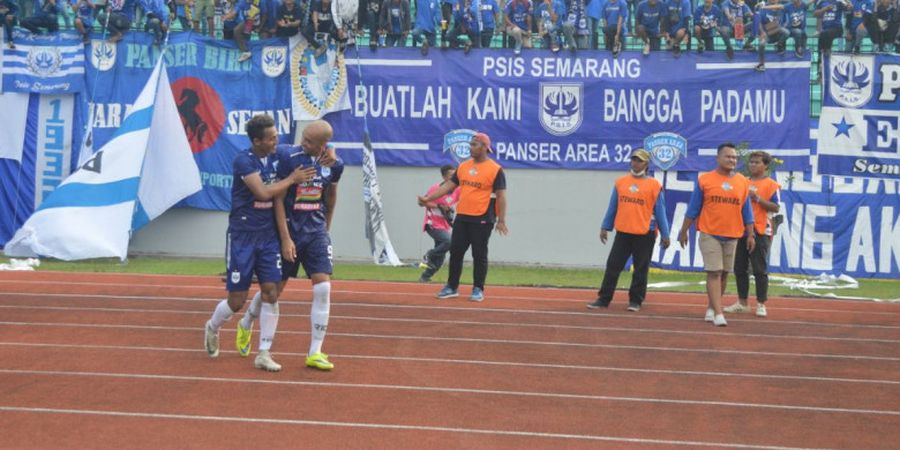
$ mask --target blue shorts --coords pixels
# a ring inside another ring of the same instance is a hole
[[[687,27],[682,23],[678,24],[670,27],[668,32],[671,37],[674,38],[679,30],[684,30],[687,35]]]
[[[276,283],[281,281],[282,264],[280,250],[280,242],[274,230],[262,232],[228,232],[226,246],[226,290],[230,292],[248,291],[251,284],[252,276],[255,273],[260,283]]]
[[[324,231],[312,234],[304,234],[298,240],[296,236],[292,236],[296,247],[297,259],[293,262],[285,261],[283,266],[282,275],[282,281],[292,277],[297,278],[301,264],[308,278],[315,273],[321,273],[332,274],[333,270],[333,266],[332,261],[333,253],[330,236],[327,232]]]

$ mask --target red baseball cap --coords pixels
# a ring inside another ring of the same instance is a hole
[[[491,141],[490,137],[486,134],[482,132],[477,132],[473,137],[474,140],[477,140],[483,144],[488,148],[488,152],[493,153],[493,151],[491,145]]]

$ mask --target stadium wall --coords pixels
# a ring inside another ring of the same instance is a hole
[[[489,256],[492,262],[529,265],[534,264],[569,266],[604,266],[611,243],[603,246],[598,236],[601,221],[608,205],[610,187],[621,172],[538,170],[507,170],[509,208],[507,217],[510,233],[506,236],[492,235]],[[216,257],[223,257],[228,213],[185,208],[171,210],[135,234],[130,247],[131,254]],[[440,180],[438,168],[382,167],[378,171],[385,208],[385,216],[392,243],[399,257],[405,261],[417,261],[434,243],[422,230],[423,209],[416,204],[416,196],[424,193],[430,185]],[[368,241],[365,236],[362,191],[362,172],[360,166],[348,166],[339,185],[337,206],[331,231],[336,259],[347,261],[371,261]]]

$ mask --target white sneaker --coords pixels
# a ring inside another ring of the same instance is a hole
[[[737,302],[725,308],[724,307],[724,312],[729,313],[744,313],[752,311],[749,306],[741,304],[740,302]]]
[[[767,316],[767,312],[766,308],[764,304],[758,304],[756,310],[756,316],[761,317],[765,317]]]
[[[713,322],[715,317],[715,312],[713,309],[709,308],[706,311],[706,312],[704,320],[707,322]]]
[[[238,64],[239,63],[243,62],[251,58],[252,54],[249,52],[244,52],[240,54],[237,60]]]
[[[281,370],[282,366],[274,361],[271,354],[268,350],[261,350],[255,359],[254,366],[258,369],[265,370],[271,372],[277,372]]]
[[[645,56],[649,55],[651,50],[650,44],[649,43],[644,45],[642,53]]]
[[[720,326],[727,326],[727,322],[723,314],[717,314],[719,315],[715,315],[713,322],[715,326],[719,327]]]
[[[205,338],[204,340],[205,348],[210,358],[216,358],[219,353],[219,340],[218,331],[215,331],[210,328],[210,324],[208,321],[205,326]]]

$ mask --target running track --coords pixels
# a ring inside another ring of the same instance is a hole
[[[729,316],[729,327],[716,329],[703,321],[704,296],[652,292],[640,313],[627,313],[622,291],[608,311],[589,311],[583,306],[595,297],[590,290],[489,287],[483,305],[466,301],[467,287],[459,299],[438,301],[433,298],[439,284],[334,281],[331,321],[325,347],[337,369],[329,374],[302,367],[308,343],[309,283],[293,281],[282,298],[279,331],[273,351],[285,370],[273,375],[252,368],[252,358],[240,358],[233,347],[235,318],[221,332],[222,352],[217,360],[208,358],[202,346],[204,324],[224,290],[217,277],[162,276],[39,272],[0,272],[0,447],[5,448],[356,448],[738,448],[897,448],[900,434],[900,305],[812,299],[772,299],[767,320],[748,315]]]

